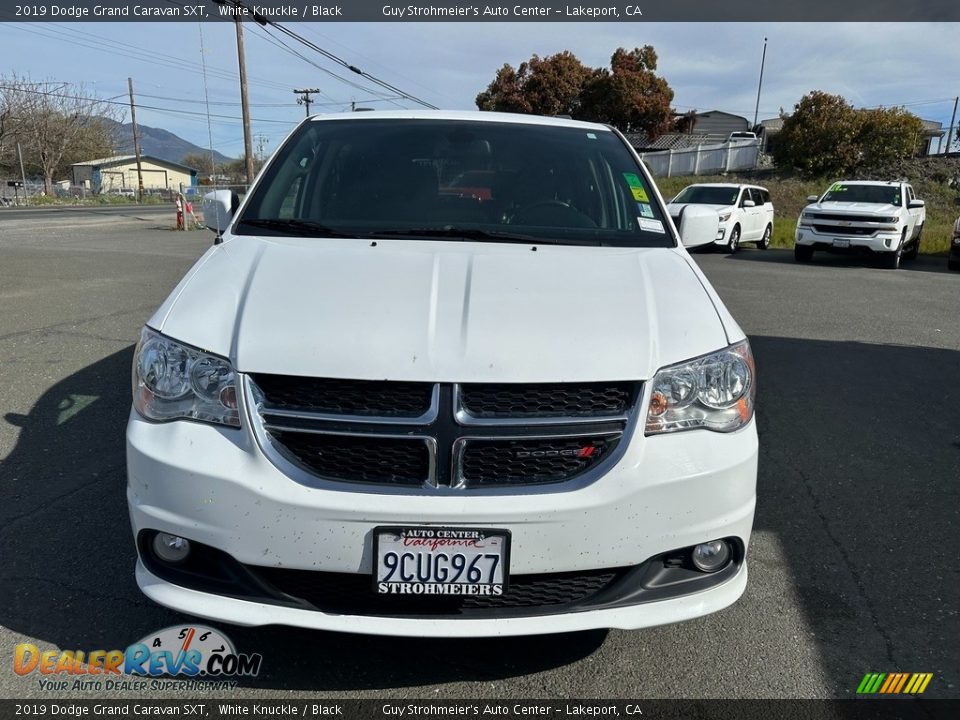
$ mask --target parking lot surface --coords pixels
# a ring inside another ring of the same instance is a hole
[[[233,697],[303,696],[410,698],[649,697],[851,697],[866,672],[933,672],[927,696],[960,697],[960,568],[956,560],[960,526],[960,273],[949,274],[943,258],[922,258],[899,271],[879,270],[868,261],[818,256],[813,265],[797,265],[788,252],[744,250],[736,255],[694,255],[752,341],[760,376],[758,420],[761,443],[758,510],[749,558],[750,582],[742,600],[723,612],[684,624],[636,632],[611,631],[528,638],[445,641],[364,637],[273,627],[253,629],[222,627],[241,651],[263,653],[263,672],[234,691]],[[0,215],[0,670],[0,697],[94,697],[95,693],[45,693],[35,679],[11,672],[15,644],[34,641],[42,649],[118,649],[185,618],[148,602],[132,578],[135,556],[125,507],[124,428],[129,407],[131,350],[142,324],[213,238],[209,232],[172,233],[172,217],[149,212]]]

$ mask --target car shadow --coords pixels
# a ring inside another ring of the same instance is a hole
[[[724,258],[729,260],[768,263],[795,264],[799,266],[813,268],[820,267],[851,267],[883,269],[878,258],[868,253],[861,254],[833,253],[824,251],[816,252],[811,262],[798,263],[794,258],[792,250],[778,249],[771,248],[765,251],[754,248],[740,248],[736,254],[727,254]],[[900,271],[924,272],[950,274],[960,274],[948,269],[946,253],[941,255],[921,255],[913,260],[902,260]]]
[[[821,672],[837,697],[852,696],[865,672],[935,671],[938,685],[927,692],[954,696],[960,679],[960,622],[952,598],[960,597],[960,571],[955,558],[960,536],[960,386],[955,380],[960,367],[960,352],[934,348],[762,337],[751,338],[759,374],[758,423],[761,445],[755,530],[773,532],[794,581],[788,591],[798,597],[820,657]],[[751,564],[751,583],[764,584],[764,564]]]
[[[130,347],[98,361],[52,386],[26,415],[6,414],[3,420],[20,428],[16,446],[0,463],[0,543],[0,624],[15,632],[66,649],[123,649],[158,629],[194,620],[151,603],[139,592],[132,575],[136,557],[126,509],[124,431],[129,408]],[[604,643],[606,631],[524,638],[447,640],[361,636],[277,627],[243,628],[199,621],[223,629],[241,652],[260,652],[264,658],[261,676],[243,685],[300,690],[349,690],[400,687],[458,681],[489,681],[540,672],[582,660]]]

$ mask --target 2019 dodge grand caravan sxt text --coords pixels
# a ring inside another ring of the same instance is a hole
[[[610,627],[637,628],[689,619],[719,610],[739,598],[747,582],[746,556],[754,512],[758,445],[754,419],[755,369],[746,337],[683,247],[715,240],[717,213],[688,207],[676,229],[650,176],[621,135],[605,126],[565,120],[489,113],[371,113],[308,118],[286,140],[238,207],[228,191],[212,192],[205,217],[222,234],[147,323],[134,356],[133,405],[127,432],[129,509],[139,557],[135,575],[143,592],[158,603],[198,616],[244,625],[276,624],[365,633],[426,636],[516,635]]]

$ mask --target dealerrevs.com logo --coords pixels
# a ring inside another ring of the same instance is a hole
[[[133,690],[137,691],[182,685],[182,678],[204,684],[216,683],[233,686],[237,677],[255,677],[260,672],[262,661],[261,654],[238,653],[233,644],[221,631],[205,626],[171,626],[148,636],[122,650],[53,650],[41,652],[35,644],[19,643],[14,650],[14,672],[21,676],[37,677],[42,690]],[[156,679],[172,677],[181,679],[170,684]]]

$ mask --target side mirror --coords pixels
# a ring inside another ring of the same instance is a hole
[[[713,243],[717,237],[719,229],[719,214],[715,211],[693,205],[687,205],[680,213],[678,228],[683,246],[687,248],[699,247]]]
[[[819,196],[815,195],[811,195],[807,196],[807,203],[810,204],[815,203],[819,200]]]
[[[742,202],[742,207],[747,208],[755,207],[756,205],[755,201],[747,199]]]
[[[210,229],[220,235],[228,228],[232,220],[234,212],[239,204],[239,198],[233,191],[222,189],[211,192],[204,195],[203,207],[205,224]]]
[[[912,209],[922,208],[925,207],[925,201],[918,199],[910,200],[907,208]]]

